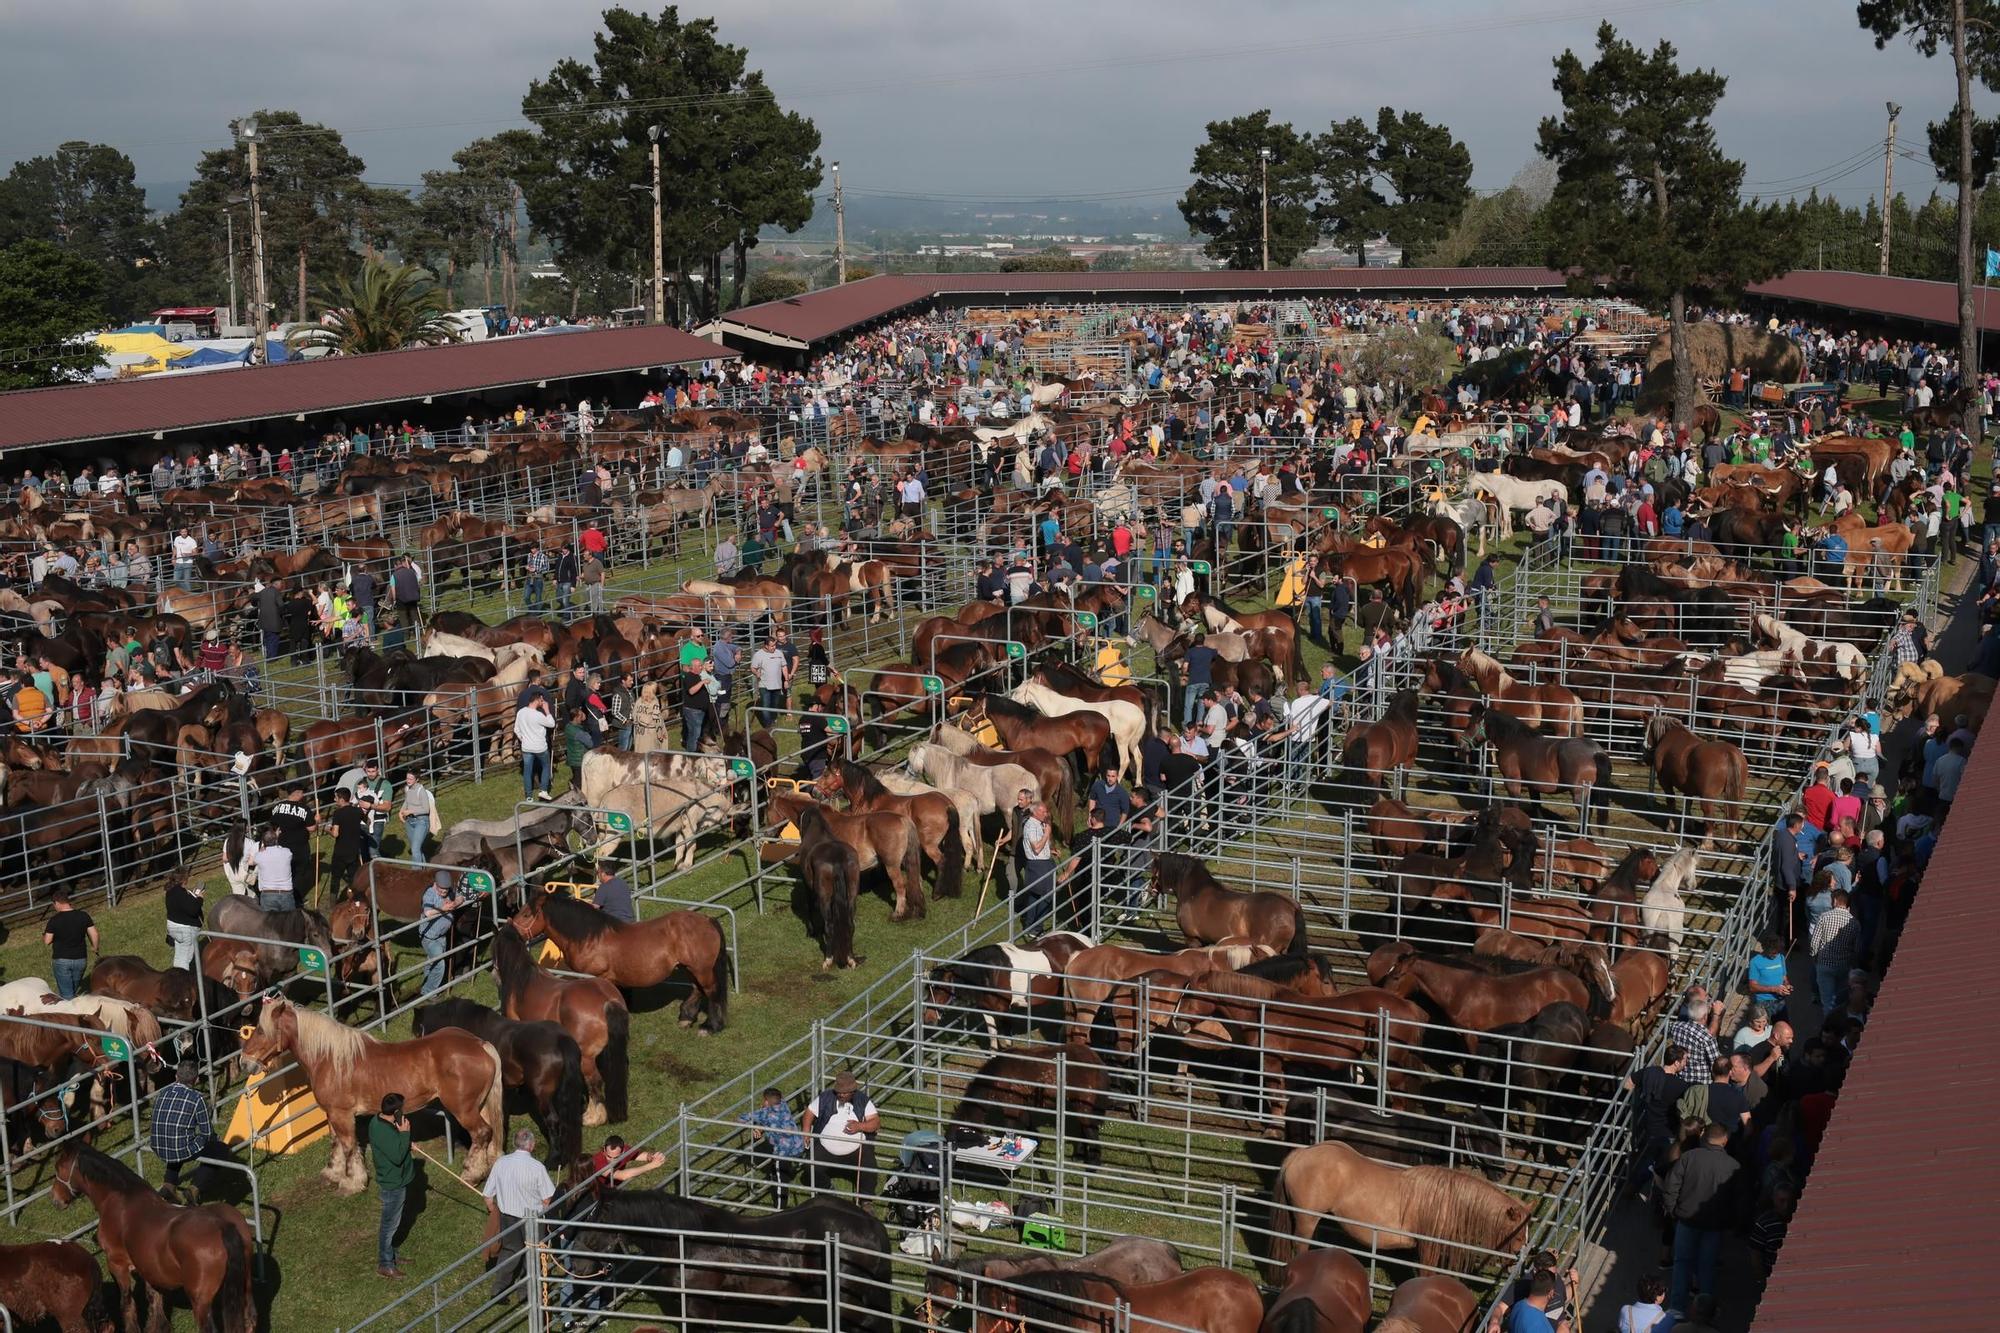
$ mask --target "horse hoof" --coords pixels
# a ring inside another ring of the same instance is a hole
[[[678,1026],[683,1029],[693,1028],[694,1024],[692,1020],[686,1018],[678,1020]]]
[[[823,958],[821,967],[823,971],[831,970],[835,965],[833,960],[829,958]]]
[[[581,1123],[586,1127],[598,1127],[607,1123],[608,1118],[607,1113],[601,1102],[591,1102],[586,1107]]]

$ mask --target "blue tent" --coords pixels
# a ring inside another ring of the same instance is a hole
[[[230,364],[244,364],[248,361],[249,348],[233,351],[213,347],[200,349],[174,363],[174,369],[191,369]]]

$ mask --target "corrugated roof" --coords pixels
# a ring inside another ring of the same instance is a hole
[[[1488,290],[1553,292],[1565,286],[1562,274],[1543,268],[1347,268],[1273,271],[1223,270],[1057,273],[960,273],[929,275],[879,275],[848,284],[729,312],[717,324],[768,333],[804,345],[813,345],[886,316],[942,296],[1002,296],[1020,299],[1117,299],[1131,297],[1234,295],[1312,295],[1389,291],[1431,295]]]
[[[641,370],[735,356],[715,344],[670,327],[645,326],[569,333],[516,336],[460,345],[415,349],[356,357],[327,357],[199,375],[161,375],[135,380],[0,393],[0,450],[63,444],[370,407],[415,399],[521,386],[548,380]]]
[[[1814,270],[1796,271],[1767,282],[1755,284],[1748,289],[1752,294],[1776,300],[1800,302],[1867,315],[1934,324],[1955,329],[1958,322],[1956,284],[1855,272]],[[2000,332],[2000,301],[1991,300],[1992,294],[1981,288],[1975,293],[1975,309],[1984,328]]]
[[[1990,951],[1996,917],[1995,866],[2000,864],[2000,744],[1991,743],[1971,761],[1870,1018],[1754,1324],[1759,1333],[1965,1330],[2000,1323],[2000,1243],[1996,1243],[1995,1201],[2000,1198],[2000,1160],[1992,1141],[2000,1116],[2000,1055],[1987,1025],[2000,1009],[2000,967]]]

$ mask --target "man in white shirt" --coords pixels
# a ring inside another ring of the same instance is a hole
[[[806,1109],[800,1127],[811,1143],[811,1188],[816,1192],[826,1192],[836,1177],[845,1176],[854,1182],[857,1203],[867,1209],[873,1185],[875,1136],[881,1127],[879,1110],[849,1071],[843,1069],[835,1077],[832,1088],[822,1091]]]
[[[187,528],[181,528],[171,543],[174,566],[174,580],[183,591],[191,591],[194,572],[193,562],[199,546]]]
[[[514,1134],[514,1150],[498,1159],[492,1166],[482,1189],[489,1217],[489,1227],[497,1231],[488,1253],[496,1260],[491,1273],[490,1296],[495,1301],[505,1297],[521,1268],[526,1237],[522,1219],[542,1213],[551,1203],[556,1188],[543,1165],[534,1155],[536,1140],[532,1130],[523,1129]]]
[[[523,771],[524,799],[551,800],[549,789],[552,779],[550,748],[551,735],[557,724],[545,694],[537,693],[517,710],[514,725],[522,757]]]
[[[293,852],[280,842],[278,830],[271,828],[266,830],[260,847],[254,855],[259,906],[266,912],[294,910],[296,906],[293,872]]]

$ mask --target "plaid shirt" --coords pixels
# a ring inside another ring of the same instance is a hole
[[[1686,1051],[1689,1058],[1688,1069],[1693,1076],[1705,1075],[1712,1067],[1719,1054],[1719,1049],[1713,1036],[1700,1024],[1684,1018],[1677,1018],[1669,1023],[1667,1033],[1668,1040]],[[1696,1082],[1707,1081],[1703,1078],[1695,1077]]]
[[[212,1134],[211,1112],[205,1097],[195,1088],[176,1083],[167,1086],[156,1098],[151,1121],[151,1146],[154,1153],[167,1163],[183,1162],[199,1156]]]
[[[804,1139],[790,1110],[785,1104],[761,1105],[739,1117],[740,1121],[761,1129],[772,1152],[781,1157],[803,1157],[805,1150]]]
[[[1891,639],[1889,647],[1894,656],[1896,663],[1900,666],[1916,664],[1920,659],[1920,653],[1916,643],[1914,633],[1908,625],[1901,625]]]

